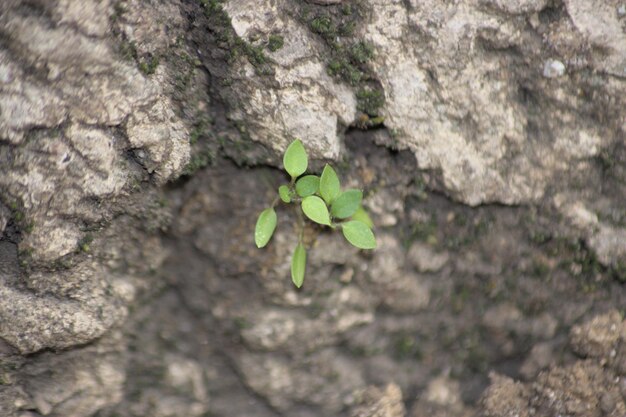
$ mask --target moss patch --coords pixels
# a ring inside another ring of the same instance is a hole
[[[211,142],[215,139],[212,131],[214,122],[209,116],[198,116],[197,121],[190,134],[189,141],[192,148],[191,158],[189,162],[183,171],[182,175],[186,176],[190,176],[202,169],[212,164],[215,160],[215,147]]]
[[[140,61],[138,65],[140,71],[146,75],[150,75],[154,74],[159,64],[159,60],[157,56],[152,56],[148,58]]]
[[[267,44],[267,48],[272,52],[274,52],[280,49],[284,46],[284,38],[280,35],[273,34],[269,36]]]
[[[372,46],[362,39],[357,38],[354,34],[357,26],[366,17],[367,11],[359,2],[349,2],[341,5],[323,6],[303,5],[296,18],[308,26],[311,31],[319,36],[327,46],[327,72],[332,77],[355,88],[357,92],[357,109],[368,119],[355,125],[366,128],[379,124],[383,121],[378,119],[375,123],[367,123],[371,118],[375,118],[379,115],[380,109],[384,104],[384,93],[367,64],[374,56],[374,50]]]
[[[378,112],[379,108],[382,107],[385,101],[383,92],[379,90],[366,87],[357,91],[356,98],[357,96],[357,110],[361,111],[369,116],[375,116]]]
[[[254,67],[257,75],[270,75],[274,73],[271,65],[271,61],[264,52],[262,46],[256,46],[249,43],[242,39],[237,35],[232,27],[231,20],[222,5],[222,1],[218,0],[197,0],[203,9],[205,17],[208,19],[208,29],[214,33],[218,47],[226,52],[227,56],[227,61],[231,62],[241,56],[245,56]],[[274,45],[277,46],[276,39]]]

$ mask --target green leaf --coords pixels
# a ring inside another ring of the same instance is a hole
[[[331,212],[332,216],[340,219],[344,219],[349,217],[355,214],[361,203],[362,199],[362,191],[358,190],[347,190],[338,196],[333,202],[331,208]]]
[[[376,248],[376,240],[374,235],[370,228],[363,222],[356,220],[352,220],[343,224],[342,225],[342,231],[346,239],[354,246],[361,249],[372,249]]]
[[[304,173],[308,166],[308,159],[306,151],[302,143],[299,139],[295,139],[288,147],[284,155],[283,162],[285,170],[290,174],[292,178],[296,178]]]
[[[316,196],[307,196],[302,201],[302,209],[306,216],[311,220],[319,224],[326,225],[330,225],[330,215],[328,209],[326,205],[322,199]]]
[[[297,194],[302,197],[306,197],[314,194],[318,191],[319,187],[320,179],[317,175],[308,175],[301,178],[297,181],[295,185]]]
[[[255,231],[255,242],[258,248],[261,248],[267,245],[272,236],[277,224],[277,216],[275,211],[273,208],[269,208],[262,211],[259,216],[256,224]]]
[[[357,210],[352,216],[352,220],[357,220],[362,222],[365,223],[368,227],[373,228],[374,224],[370,217],[363,207],[362,206],[357,209]]]
[[[340,182],[338,177],[336,173],[332,167],[327,164],[324,168],[320,180],[320,193],[323,198],[327,203],[327,204],[331,204],[336,197],[340,194]]]
[[[289,188],[285,185],[281,185],[278,189],[278,192],[281,200],[286,203],[290,203],[291,201],[290,192]]]
[[[306,259],[307,255],[304,247],[300,242],[296,247],[292,258],[291,267],[291,276],[294,284],[298,289],[302,286],[304,278],[306,267]]]

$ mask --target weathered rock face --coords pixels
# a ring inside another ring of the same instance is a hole
[[[536,415],[624,415],[624,323],[617,313],[596,315],[626,304],[626,211],[626,34],[626,6],[618,1],[550,0],[405,1],[189,0],[171,2],[128,0],[8,0],[0,3],[0,416],[109,416],[401,416]],[[294,136],[302,138],[317,169],[325,159],[335,163],[347,186],[365,189],[365,204],[377,224],[378,250],[366,254],[346,246],[341,237],[310,226],[305,237],[310,253],[304,290],[296,291],[288,281],[295,214],[281,207],[279,229],[266,250],[254,249],[252,231],[257,213],[273,198],[281,152]],[[571,327],[569,348],[563,343]]]
[[[111,339],[111,328],[122,323],[143,282],[137,277],[159,266],[164,254],[162,244],[141,231],[151,223],[140,220],[145,214],[158,215],[158,210],[149,208],[158,198],[154,188],[179,175],[189,159],[188,131],[157,79],[148,79],[135,65],[122,59],[111,36],[111,19],[115,11],[112,1],[75,2],[67,1],[39,2],[6,1],[0,5],[0,31],[3,40],[0,52],[0,185],[1,212],[0,271],[0,340],[9,358],[47,350],[75,348],[62,355],[44,354],[30,360],[15,359],[21,368],[19,376],[6,373],[12,359],[3,359],[2,376],[22,389],[0,394],[0,414],[9,416],[14,409],[35,410],[44,415],[91,415],[104,406],[121,401],[125,372],[123,361],[124,339]],[[136,200],[140,187],[147,190]],[[104,342],[94,342],[107,333]]]
[[[624,92],[626,54],[618,1],[606,2],[571,1],[555,5],[543,0],[533,1],[411,2],[391,1],[345,2],[343,8],[299,8],[289,1],[227,1],[224,6],[238,35],[261,46],[274,34],[284,37],[284,47],[268,54],[274,73],[257,77],[248,63],[238,64],[236,72],[246,76],[245,83],[235,82],[232,88],[244,105],[237,116],[257,127],[251,137],[277,147],[274,135],[302,136],[320,156],[336,159],[342,132],[324,122],[330,118],[354,124],[354,100],[342,100],[344,108],[328,104],[328,94],[317,95],[320,90],[335,90],[334,94],[351,95],[344,88],[334,87],[325,70],[335,57],[322,40],[329,31],[337,36],[335,49],[352,42],[365,41],[373,49],[363,63],[380,84],[385,101],[377,110],[399,146],[411,148],[421,168],[439,171],[443,189],[470,205],[485,202],[524,203],[542,199],[550,185],[559,184],[570,172],[588,168],[589,160],[624,136]],[[360,13],[359,25],[347,37],[330,17],[334,13]],[[278,110],[282,114],[299,114],[300,123],[309,123],[309,114],[318,119],[319,134],[288,123],[273,114]],[[602,92],[588,98],[586,91],[600,87]],[[314,112],[295,107],[297,103],[319,109]],[[602,106],[603,123],[596,122],[598,106]],[[332,151],[320,148],[318,143],[321,137]],[[295,92],[301,94],[296,102],[288,98]],[[284,82],[288,73],[292,82]],[[265,100],[258,90],[265,90]]]
[[[626,414],[626,401],[624,379],[626,360],[626,320],[615,310],[573,328],[570,337],[573,350],[583,358],[568,366],[554,367],[540,374],[534,383],[523,384],[499,375],[492,375],[492,384],[486,392],[483,401],[485,408],[484,416],[506,416],[510,415],[527,416],[535,415],[540,416],[564,415],[579,416],[620,416]]]
[[[244,57],[236,61],[229,75],[235,77],[227,88],[232,106],[231,117],[244,122],[252,138],[278,150],[285,147],[286,137],[302,137],[318,157],[339,159],[345,125],[359,126],[377,115],[392,134],[393,146],[412,150],[419,168],[427,170],[430,185],[469,205],[489,202],[519,204],[544,201],[569,218],[574,204],[591,213],[622,210],[623,184],[614,191],[619,198],[604,197],[602,204],[598,200],[597,185],[604,181],[597,161],[624,166],[624,137],[626,133],[626,45],[620,1],[486,1],[464,2],[382,1],[348,2],[332,7],[314,7],[290,1],[226,1],[224,5],[236,34],[258,49],[280,36],[282,48],[265,52],[268,63],[260,74]],[[606,265],[615,265],[626,253],[623,241],[626,230],[596,218],[578,231]]]

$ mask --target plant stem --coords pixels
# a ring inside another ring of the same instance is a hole
[[[305,224],[304,219],[303,213],[301,207],[302,206],[299,206],[297,211],[298,215],[298,222],[299,234],[298,232],[299,238],[299,243],[302,244],[303,240]]]

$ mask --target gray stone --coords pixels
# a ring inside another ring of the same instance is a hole
[[[448,253],[444,252],[435,252],[431,246],[420,242],[415,242],[408,251],[407,257],[410,263],[420,272],[436,272],[445,266],[449,259]]]
[[[586,312],[624,306],[621,288],[593,259],[611,268],[620,266],[626,253],[623,212],[625,101],[623,17],[619,0],[482,0],[475,2],[371,0],[361,2],[262,0],[144,2],[139,0],[37,1],[0,1],[0,361],[0,415],[169,417],[214,415],[270,417],[352,414],[361,417],[405,415],[401,392],[417,394],[410,416],[465,417],[475,412],[488,416],[540,414],[586,416],[591,406],[613,416],[625,416],[624,385],[615,378],[626,370],[625,323],[614,311],[573,326]],[[296,290],[290,280],[290,259],[298,238],[295,213],[280,205],[280,225],[267,249],[255,249],[252,234],[256,213],[274,199],[276,186],[288,180],[277,172],[282,151],[295,136],[303,139],[314,171],[330,160],[342,174],[344,188],[363,188],[379,244],[377,251],[360,251],[346,244],[340,233],[310,225],[303,237],[309,253],[305,286]],[[489,367],[519,365],[527,384],[494,374],[481,404],[473,404]],[[364,75],[364,80],[352,83],[329,74],[328,66],[347,63]],[[376,87],[385,101],[369,115],[363,114],[363,92]],[[566,354],[555,364],[565,328],[572,328],[570,346],[584,361]],[[425,243],[415,241],[414,222],[436,222]],[[567,238],[585,249],[556,253]],[[363,44],[372,49],[371,58],[350,55]],[[464,218],[489,219],[483,233]],[[283,47],[269,48],[270,35],[283,37]],[[529,229],[546,227],[545,236],[529,237]]]
[[[236,111],[231,112],[230,117],[245,124],[252,139],[264,143],[277,152],[283,152],[293,137],[301,138],[314,157],[335,159],[339,157],[341,147],[337,137],[338,130],[352,122],[356,114],[356,103],[354,93],[347,87],[334,81],[326,72],[325,64],[319,58],[320,45],[316,37],[286,12],[291,5],[287,2],[244,0],[233,0],[225,2],[225,9],[231,19],[233,28],[239,37],[247,41],[254,34],[281,33],[285,42],[282,48],[269,55],[275,61],[272,87],[266,85],[255,73],[254,67],[244,59],[238,62],[238,69],[232,73],[236,87],[231,91],[238,105]],[[267,115],[270,108],[275,117]]]
[[[383,389],[376,387],[370,387],[360,392],[354,394],[356,403],[353,407],[350,413],[350,417],[404,417],[406,411],[403,403],[401,390],[396,384],[389,384]]]
[[[563,76],[565,73],[565,65],[561,61],[554,59],[549,59],[544,63],[543,72],[543,76],[547,78],[555,78]]]

